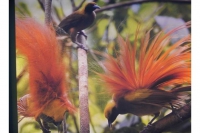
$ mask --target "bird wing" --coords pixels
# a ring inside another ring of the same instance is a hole
[[[73,27],[77,27],[77,25],[79,25],[84,18],[84,15],[80,13],[76,12],[73,13],[67,17],[63,20],[61,22],[58,26],[61,28],[62,28],[66,31],[67,31],[71,28]]]
[[[140,90],[139,90],[135,92],[129,93],[123,97],[126,102],[130,102],[130,104],[145,104],[159,106],[166,107],[166,103],[167,104],[173,101],[173,100],[177,100],[176,94],[168,92],[161,90],[154,90],[146,89],[142,89]]]

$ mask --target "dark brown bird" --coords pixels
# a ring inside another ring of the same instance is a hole
[[[94,11],[96,9],[100,9],[100,8],[95,2],[92,2],[85,4],[85,6],[84,6],[78,10],[74,12],[61,21],[61,22],[58,26],[58,27],[63,29],[63,30],[69,34],[70,34],[72,42],[76,43],[78,46],[79,47],[85,49],[78,41],[77,43],[76,37],[78,32],[82,33],[81,31],[85,29],[91,25],[94,21],[96,17],[96,15]]]

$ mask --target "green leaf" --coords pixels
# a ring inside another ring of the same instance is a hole
[[[23,2],[19,2],[19,3],[16,9],[17,10],[25,15],[32,16],[30,10],[29,10],[27,5]]]

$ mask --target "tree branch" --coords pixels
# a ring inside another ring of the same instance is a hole
[[[140,132],[141,133],[160,133],[166,130],[167,129],[168,129],[176,124],[180,123],[181,122],[190,118],[191,116],[191,103],[189,103],[187,104],[181,108],[177,110],[176,109],[176,113],[173,112],[169,114],[161,119],[157,121],[150,126],[146,127],[145,129]],[[181,118],[178,117],[180,116]]]
[[[45,0],[44,6],[45,10],[45,23],[48,25],[50,25],[51,21],[51,8],[52,0]]]
[[[182,2],[186,3],[184,2],[191,3],[191,0],[161,0],[163,1],[157,0],[131,0],[133,1],[129,1],[117,3],[102,7],[102,8],[95,11],[97,13],[104,11],[109,10],[116,8],[124,7],[125,6],[129,6],[133,4],[147,2]]]
[[[80,117],[80,133],[89,133],[89,117],[88,100],[88,68],[87,59],[87,55],[86,51],[80,48],[78,48],[78,61],[79,85],[79,99]],[[82,34],[78,34],[77,38],[78,39],[76,40],[84,46],[86,45],[86,39]]]

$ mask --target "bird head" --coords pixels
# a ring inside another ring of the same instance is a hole
[[[90,13],[97,9],[101,9],[100,8],[95,2],[89,2],[91,3],[87,3],[85,6],[84,10],[86,13]]]
[[[119,113],[118,112],[115,101],[114,100],[110,100],[107,104],[104,110],[104,114],[105,116],[108,120],[108,124],[111,129],[112,125],[112,124],[117,117]]]

